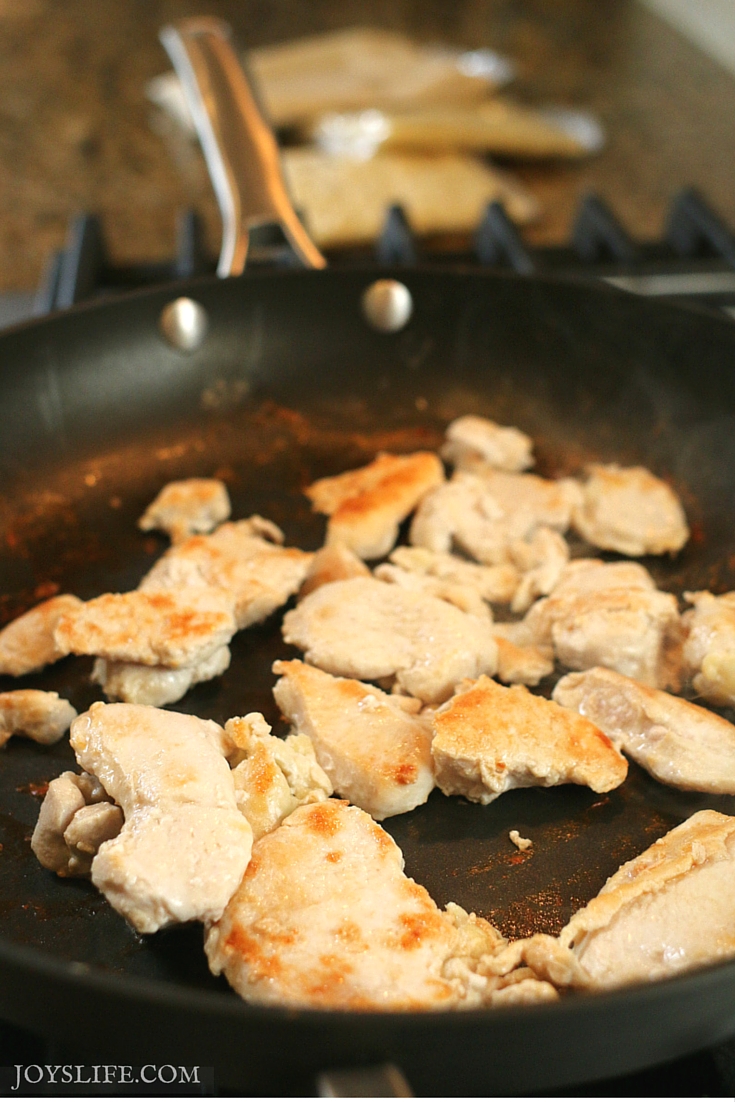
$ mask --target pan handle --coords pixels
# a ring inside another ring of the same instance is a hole
[[[232,46],[229,26],[217,18],[203,17],[186,19],[163,28],[159,35],[179,77],[201,144],[222,217],[223,235],[217,273],[221,277],[241,274],[246,264],[250,230],[258,226],[275,223],[280,226],[296,255],[307,268],[324,268],[326,261],[309,237],[294,210],[284,184],[277,145],[271,129],[259,108],[245,72]]]

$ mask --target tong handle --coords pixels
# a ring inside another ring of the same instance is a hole
[[[161,29],[160,39],[176,70],[197,131],[222,217],[223,235],[217,273],[220,277],[241,274],[246,264],[250,229],[273,223],[280,225],[295,254],[307,268],[324,268],[326,261],[309,237],[294,210],[284,183],[277,144],[271,129],[259,108],[245,72],[232,46],[229,26],[218,18],[203,17],[184,20]]]

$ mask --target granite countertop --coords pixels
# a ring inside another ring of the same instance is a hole
[[[563,241],[579,196],[592,188],[605,197],[635,236],[658,235],[671,196],[684,185],[696,185],[723,216],[735,226],[735,79],[635,0],[402,0],[391,3],[379,0],[195,0],[27,0],[0,5],[0,290],[32,289],[50,252],[64,241],[68,215],[83,208],[100,213],[113,258],[119,262],[160,259],[172,253],[177,210],[193,205],[204,214],[211,246],[216,251],[219,232],[215,204],[198,150],[179,138],[144,98],[145,82],[169,66],[156,34],[161,23],[190,14],[212,13],[229,20],[241,45],[260,45],[326,29],[369,23],[410,33],[420,40],[498,49],[516,59],[520,74],[512,90],[518,99],[533,104],[552,102],[595,110],[608,130],[608,145],[600,155],[583,163],[530,165],[515,169],[543,204],[543,215],[526,233],[537,244]]]

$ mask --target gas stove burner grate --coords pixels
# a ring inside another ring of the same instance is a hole
[[[524,275],[552,275],[569,279],[602,280],[626,291],[695,303],[735,317],[735,235],[695,189],[685,189],[673,200],[660,241],[635,242],[604,200],[590,193],[580,203],[567,245],[530,248],[499,202],[488,205],[470,247],[461,251],[428,250],[414,233],[404,209],[396,204],[387,211],[382,231],[372,248],[345,250],[329,255],[330,263],[336,267],[370,263],[413,266],[424,265],[512,271]],[[34,314],[39,315],[93,298],[215,272],[216,262],[205,250],[200,217],[193,211],[185,211],[179,218],[175,257],[165,262],[123,266],[110,263],[99,219],[94,214],[82,213],[71,221],[66,246],[52,257],[32,305]],[[250,263],[256,267],[293,265],[296,261],[280,235],[265,226],[252,234]]]

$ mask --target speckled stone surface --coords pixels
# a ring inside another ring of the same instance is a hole
[[[145,83],[169,65],[156,37],[160,24],[189,14],[214,13],[231,21],[240,44],[260,45],[324,29],[369,24],[406,31],[425,41],[442,41],[471,48],[490,46],[514,56],[520,69],[513,93],[527,103],[553,102],[595,110],[608,130],[608,146],[599,156],[581,164],[525,166],[517,170],[542,203],[545,212],[528,236],[539,243],[563,240],[579,195],[592,188],[601,192],[637,236],[658,234],[669,198],[684,184],[696,184],[727,219],[735,225],[735,79],[633,0],[293,0],[32,0],[0,0],[0,290],[33,288],[49,252],[63,241],[68,215],[83,207],[100,213],[114,259],[121,261],[161,258],[172,252],[176,211],[191,204],[204,213],[213,250],[218,240],[218,218],[201,158],[145,100]]]

